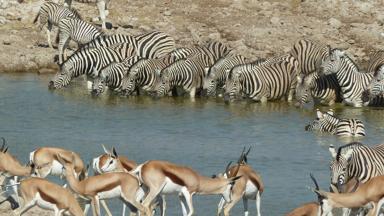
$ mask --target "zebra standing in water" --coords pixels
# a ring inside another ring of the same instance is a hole
[[[204,54],[196,54],[186,59],[182,59],[175,62],[169,66],[163,69],[160,73],[161,84],[157,89],[157,95],[162,96],[166,95],[170,90],[177,86],[182,87],[185,91],[189,92],[190,97],[194,99],[196,92],[202,91],[203,86],[204,72],[206,68],[213,64],[212,59],[208,56]]]
[[[127,75],[123,78],[121,87],[123,95],[130,95],[136,89],[141,89],[147,92],[151,93],[156,91],[156,87],[159,85],[160,79],[159,75],[161,70],[162,70],[171,64],[174,60],[168,55],[162,58],[158,59],[142,59],[136,62],[130,69]]]
[[[87,75],[87,77],[92,79],[98,76],[98,72],[102,68],[113,62],[118,62],[122,61],[121,56],[115,51],[111,49],[103,47],[95,48],[83,49],[79,50],[69,57],[64,63],[60,65],[60,71],[55,75],[54,79],[49,82],[49,89],[59,89],[64,87],[68,85],[72,79],[78,77],[82,75]]]
[[[361,73],[356,65],[350,57],[345,54],[345,52],[338,49],[334,49],[330,51],[330,55],[325,59],[321,66],[323,75],[324,73],[325,75],[335,73],[339,84],[340,85],[343,102],[349,105],[356,107],[360,107],[364,105],[368,105],[368,103],[363,103],[362,98],[362,94],[364,90],[366,90],[369,84],[372,79],[373,75],[368,73]]]
[[[345,136],[360,137],[365,136],[365,127],[362,121],[358,119],[340,119],[334,116],[334,113],[332,109],[325,113],[322,113],[318,108],[316,113],[317,117],[313,122],[305,127],[305,130],[308,131],[326,132],[340,136]]]
[[[204,87],[207,91],[207,95],[210,96],[215,96],[217,91],[223,87],[225,83],[228,73],[234,66],[242,64],[245,64],[246,59],[244,56],[240,55],[233,55],[229,54],[227,55],[222,57],[218,60],[216,62],[212,67],[210,67],[204,80]]]
[[[39,20],[39,28],[41,31],[43,27],[47,24],[47,39],[49,47],[53,48],[50,35],[53,26],[58,26],[61,20],[65,18],[80,19],[81,19],[81,17],[78,12],[74,9],[70,9],[61,5],[54,3],[55,2],[45,1],[40,8],[40,9],[33,22],[34,23],[35,23]]]
[[[120,92],[121,91],[123,82],[122,81],[123,79],[127,74],[129,70],[133,64],[141,59],[141,57],[137,56],[133,56],[123,60],[122,62],[114,62],[101,69],[99,75],[93,80],[92,89],[92,95],[96,96],[104,92],[105,88],[107,87],[111,90],[116,92]]]
[[[317,70],[320,66],[322,61],[323,61],[327,58],[329,54],[330,46],[326,45],[307,39],[301,39],[294,44],[292,49],[290,53],[298,62],[298,74],[307,74]]]
[[[384,65],[381,65],[381,66],[377,68],[371,81],[371,82],[368,87],[363,93],[363,102],[369,102],[370,105],[375,106],[384,104]]]
[[[313,72],[305,75],[301,73],[298,77],[298,81],[296,89],[296,98],[298,102],[297,106],[298,105],[302,106],[305,103],[309,103],[309,97],[313,98],[315,104],[330,105],[334,104],[336,102],[341,102],[340,87],[337,80],[336,76],[334,74],[319,76],[317,72]]]
[[[106,30],[106,15],[107,17],[109,13],[108,9],[108,5],[110,0],[75,0],[76,2],[85,3],[96,3],[97,7],[99,11],[99,16],[97,19],[98,21],[100,17],[100,19],[102,22],[102,29],[105,30]],[[65,0],[64,5],[65,6],[69,8],[71,7],[72,1],[73,0]],[[95,19],[92,20],[95,21]]]
[[[225,93],[224,100],[228,102],[233,100],[242,95],[243,95],[255,101],[265,102],[268,100],[274,100],[279,99],[285,96],[288,96],[288,101],[292,100],[296,85],[296,75],[295,66],[291,63],[285,60],[279,62],[268,64],[261,63],[260,65],[248,65],[242,66],[242,65],[234,67],[229,73],[225,85]]]
[[[80,19],[76,19],[66,18],[61,20],[59,24],[59,39],[60,37],[59,46],[59,64],[62,64],[63,60],[66,56],[64,53],[70,39],[74,40],[80,45],[88,43],[103,34],[99,29],[92,25]]]

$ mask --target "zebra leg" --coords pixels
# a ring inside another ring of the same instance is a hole
[[[53,49],[52,43],[51,41],[51,37],[52,23],[51,24],[48,20],[47,29],[47,38],[48,46]]]
[[[58,49],[59,47],[59,64],[62,64],[64,61],[66,57],[65,55],[64,57],[64,51],[66,55],[66,53],[65,50],[68,44],[69,40],[69,35],[65,34],[67,33],[61,32],[59,37],[60,37],[59,45]]]
[[[351,211],[351,209],[347,208],[342,208],[342,215],[345,216],[349,216]]]
[[[70,8],[71,6],[71,4],[72,0],[65,0],[64,2],[64,6]]]
[[[195,98],[196,92],[196,87],[192,87],[189,94],[190,96],[190,98]]]
[[[106,4],[104,0],[102,0],[98,2],[97,5],[99,11],[101,22],[102,20],[102,30],[106,30],[106,26],[105,22],[106,18],[106,11],[105,13],[106,8]]]

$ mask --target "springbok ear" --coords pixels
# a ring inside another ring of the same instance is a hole
[[[35,167],[38,169],[41,169],[50,165],[50,163],[48,162],[41,165]]]
[[[346,153],[345,152],[344,157],[348,162],[350,160],[353,152],[353,149],[348,149]]]
[[[116,151],[115,147],[112,147],[112,152],[114,157],[117,158],[118,156],[118,155]]]
[[[104,145],[103,143],[102,146],[105,153],[111,155],[110,151],[108,150],[107,149]]]
[[[335,193],[339,193],[339,192],[336,186],[332,184],[330,186],[331,192]]]
[[[72,164],[75,164],[76,160],[75,154],[72,152],[71,155],[71,160]]]
[[[243,176],[236,176],[229,179],[229,184],[230,184],[234,185],[236,181],[242,177]]]
[[[317,118],[320,118],[318,119],[323,118],[323,114],[318,108],[316,111]]]
[[[67,164],[66,163],[64,159],[62,157],[60,153],[58,153],[57,156],[57,160],[63,165]]]
[[[329,152],[330,152],[333,159],[336,159],[337,154],[335,148],[334,149],[334,145],[331,144],[329,147]]]

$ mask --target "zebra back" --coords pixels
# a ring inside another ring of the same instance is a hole
[[[330,46],[326,45],[313,41],[309,39],[300,39],[294,44],[292,49],[291,49],[290,53],[298,62],[298,74],[307,74],[318,69],[321,63],[329,54],[330,50]]]
[[[146,33],[136,36],[135,37],[135,38],[137,42],[137,51],[138,55],[144,58],[159,58],[169,53],[175,49],[175,43],[174,39],[170,36],[162,32],[156,31],[152,32]]]
[[[84,45],[83,48],[90,48],[105,47],[109,47],[115,44],[116,44],[117,47],[119,44],[126,43],[132,46],[136,49],[137,43],[137,42],[134,36],[122,34],[114,34],[112,35],[103,35]]]
[[[120,55],[122,59],[130,59],[130,57],[137,56],[139,56],[136,49],[135,48],[131,43],[117,43],[107,47],[109,48],[116,51]]]
[[[213,56],[213,58],[214,62],[230,53],[232,50],[228,47],[222,43],[218,41],[211,41],[204,45],[204,46]],[[208,54],[207,52],[206,54]]]
[[[80,44],[85,44],[90,42],[104,33],[101,31],[93,25],[87,22],[80,19],[65,18],[60,21],[59,25],[60,37],[66,37],[70,38]]]
[[[42,29],[44,25],[46,25],[48,22],[55,26],[59,25],[59,22],[64,18],[81,19],[81,15],[78,12],[78,11],[72,8],[68,8],[50,1],[46,1],[41,5],[40,9],[35,18],[33,22],[34,23],[36,23],[39,19],[40,21],[39,28]]]
[[[383,64],[384,66],[384,50],[380,50],[380,51],[375,52],[371,57],[368,64],[367,72],[370,73],[374,74],[375,77],[376,75],[376,73]]]

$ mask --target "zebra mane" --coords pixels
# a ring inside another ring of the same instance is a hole
[[[339,161],[339,160],[342,155],[341,156],[342,151],[357,147],[364,146],[362,143],[358,142],[352,142],[343,146],[339,147],[336,157],[336,160]]]
[[[349,61],[356,67],[359,72],[360,72],[360,68],[359,67],[351,57],[346,54],[344,54],[344,57]],[[339,48],[333,48],[335,49],[331,49],[330,53],[334,53],[333,52],[338,50],[341,51],[343,51]]]
[[[75,8],[71,7],[72,8],[68,8],[77,18],[83,20],[81,15]]]

